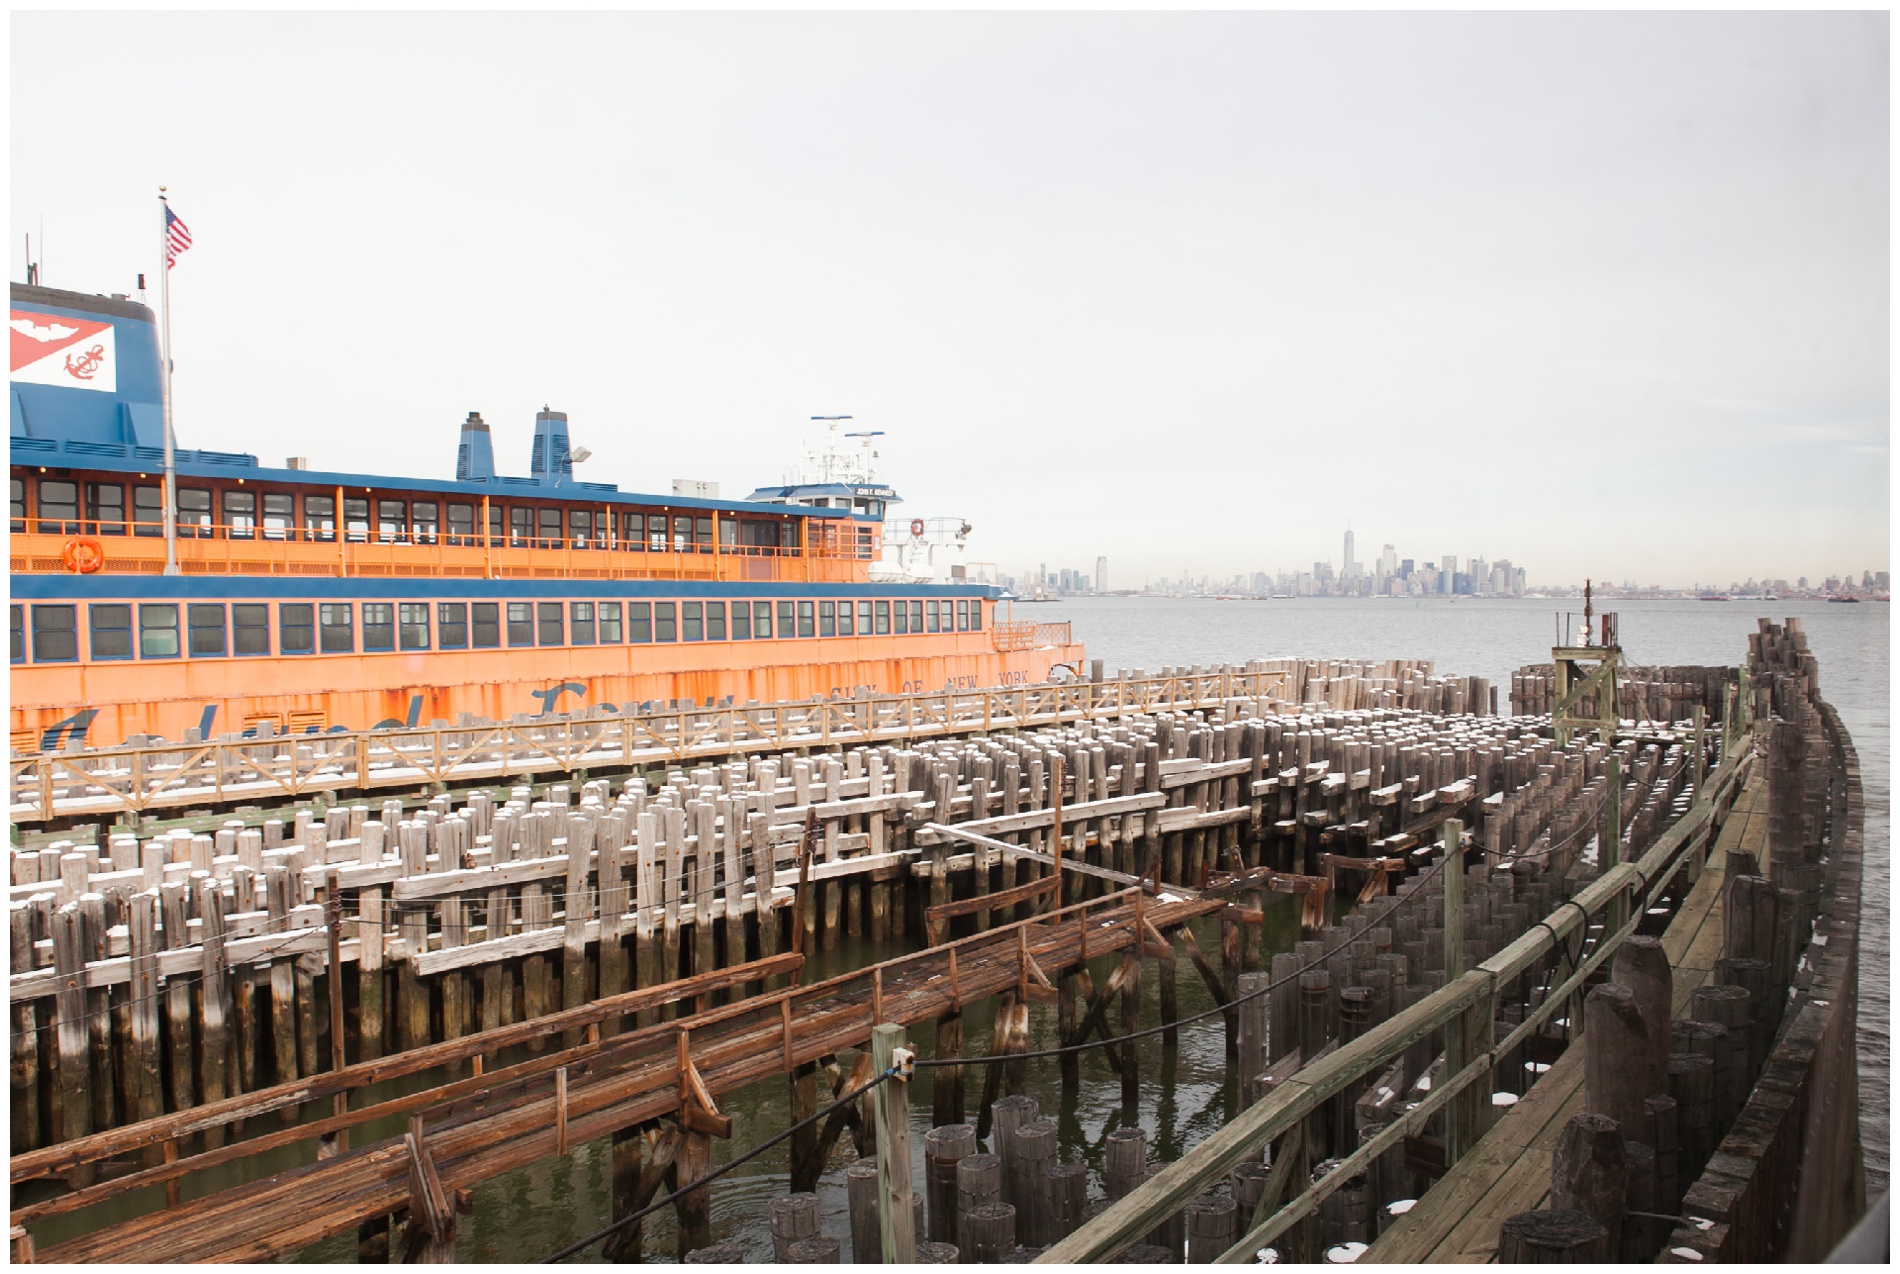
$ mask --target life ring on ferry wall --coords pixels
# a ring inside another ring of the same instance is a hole
[[[104,560],[103,550],[99,541],[89,537],[75,537],[68,540],[62,549],[61,560],[70,571],[83,574],[95,573],[102,568]]]
[[[913,538],[922,538],[925,532],[925,521],[919,517],[911,520],[910,529]]]

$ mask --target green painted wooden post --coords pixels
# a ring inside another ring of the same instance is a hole
[[[1600,873],[1607,873],[1620,863],[1621,836],[1623,827],[1621,757],[1613,750],[1607,759],[1605,772],[1607,787],[1604,828],[1600,836],[1599,859],[1598,865]],[[1628,896],[1622,890],[1608,901],[1605,912],[1604,933],[1606,937],[1619,931],[1628,919]]]
[[[908,1077],[892,1076],[877,1088],[875,1105],[880,1224],[884,1264],[913,1264],[916,1239],[913,1221]],[[904,1026],[880,1023],[872,1032],[872,1055],[875,1074],[885,1074],[891,1070],[898,1050],[908,1048]]]
[[[1442,858],[1445,985],[1450,986],[1464,974],[1464,961],[1462,820],[1448,819],[1442,826]],[[1471,1042],[1468,1036],[1466,1014],[1457,1014],[1447,1020],[1445,1026],[1445,1063],[1443,1078],[1447,1079],[1460,1073],[1471,1060]],[[1473,1130],[1470,1124],[1459,1117],[1466,1103],[1456,1100],[1445,1112],[1445,1162],[1448,1169],[1469,1149]]]

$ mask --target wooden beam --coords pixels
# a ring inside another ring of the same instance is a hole
[[[1059,860],[1054,856],[969,832],[961,828],[932,823],[920,830],[934,831],[944,838],[959,840],[1003,853],[1008,858],[1027,859],[1051,866],[1059,866],[1064,870],[1109,880],[1119,884],[1152,890],[1152,886],[1141,877],[1097,866],[1066,857]],[[1168,891],[1191,898],[1199,898],[1199,892],[1186,887],[1169,884]]]
[[[1052,875],[991,893],[931,906],[926,909],[926,922],[933,925],[938,921],[972,914],[989,909],[1004,907],[1037,898],[1056,891],[1057,877]]]

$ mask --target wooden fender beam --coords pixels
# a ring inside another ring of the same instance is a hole
[[[680,1123],[685,1130],[726,1138],[731,1136],[731,1119],[718,1111],[717,1105],[690,1057],[689,1032],[682,1030],[678,1037]]]

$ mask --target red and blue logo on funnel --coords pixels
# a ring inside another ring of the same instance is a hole
[[[11,309],[9,315],[10,341],[10,378],[12,382],[109,392],[116,392],[116,349],[112,322]]]

